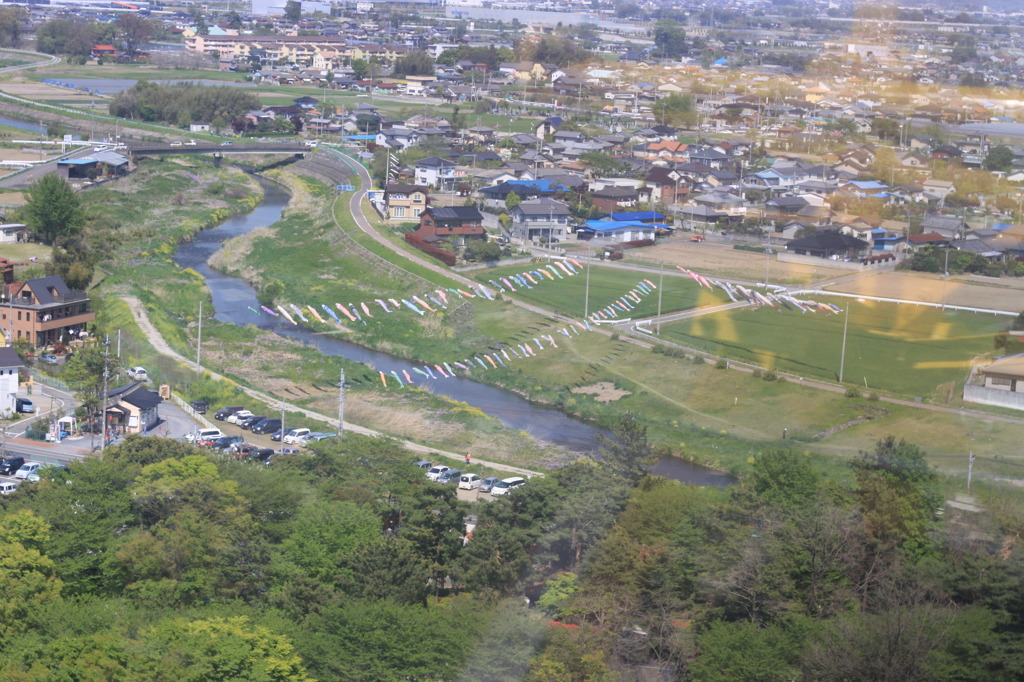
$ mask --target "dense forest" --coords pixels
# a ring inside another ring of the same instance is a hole
[[[942,515],[941,482],[916,446],[887,437],[850,465],[846,480],[823,480],[807,455],[779,449],[756,459],[751,477],[723,490],[696,488],[646,474],[656,456],[643,428],[627,415],[595,459],[585,458],[533,479],[506,497],[472,505],[457,500],[453,487],[427,482],[407,451],[393,440],[352,435],[263,467],[165,439],[135,437],[3,498],[0,519],[2,569],[0,678],[7,680],[659,680],[1008,680],[1024,678],[1024,563],[1016,545],[1012,495],[998,518],[977,511]],[[475,514],[476,530],[467,535],[465,521]]]
[[[216,123],[215,128],[224,128],[230,122],[247,111],[260,108],[259,100],[255,95],[240,88],[228,86],[206,86],[190,82],[165,85],[142,80],[129,89],[117,94],[108,106],[110,115],[135,120],[165,123],[185,127],[194,122]]]

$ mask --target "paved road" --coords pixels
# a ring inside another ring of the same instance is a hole
[[[56,172],[58,160],[79,158],[94,154],[93,147],[86,146],[62,156],[34,166],[23,171],[13,173],[0,179],[0,189],[22,189],[28,187],[39,178]]]

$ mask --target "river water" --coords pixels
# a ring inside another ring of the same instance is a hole
[[[181,245],[173,259],[178,266],[193,269],[204,277],[211,292],[216,320],[241,325],[252,324],[315,347],[325,354],[360,362],[386,373],[410,368],[407,360],[338,339],[323,336],[308,329],[292,325],[282,318],[254,312],[249,308],[260,309],[255,290],[244,280],[212,270],[207,262],[226,240],[272,224],[279,219],[291,196],[279,185],[260,180],[266,194],[263,203],[250,213],[229,219],[216,228],[197,233],[192,241]],[[496,418],[508,427],[526,432],[539,439],[579,452],[596,451],[601,436],[607,432],[556,410],[535,405],[511,392],[460,377],[446,379],[425,379],[418,381],[418,385],[434,393],[465,402]],[[655,466],[654,473],[692,484],[722,486],[733,482],[732,477],[674,458],[666,458]]]

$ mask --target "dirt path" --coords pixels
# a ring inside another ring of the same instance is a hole
[[[128,305],[138,326],[153,347],[160,353],[172,358],[186,366],[195,366],[193,361],[182,356],[170,347],[151,322],[143,303],[135,297],[125,296],[122,300]],[[338,420],[299,406],[283,401],[279,398],[242,385],[230,378],[208,369],[203,368],[211,377],[231,383],[254,399],[273,405],[281,404],[291,411],[302,413],[306,417],[320,421],[337,428]],[[436,454],[462,461],[465,455],[445,451],[410,441],[398,439],[409,451],[423,455]],[[542,473],[482,459],[474,455],[474,462],[498,470],[525,476],[543,476]],[[368,428],[345,422],[344,429],[361,435],[376,436],[388,435]]]

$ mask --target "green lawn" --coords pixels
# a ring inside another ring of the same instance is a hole
[[[516,292],[511,295],[521,300],[537,304],[566,315],[583,317],[585,309],[592,313],[607,306],[636,287],[641,280],[648,279],[658,287],[658,277],[635,272],[593,266],[590,270],[588,287],[586,268],[578,269],[578,274],[568,277],[562,272],[563,279],[548,279],[529,290],[513,282]],[[700,287],[690,279],[673,276],[665,279],[661,291],[661,308],[662,314],[728,302],[728,298],[719,290],[710,291]],[[473,272],[473,277],[482,284],[518,273],[546,268],[546,262],[539,261],[529,265],[507,266]],[[641,295],[639,304],[633,301],[636,308],[626,313],[619,312],[620,317],[640,318],[658,315],[658,289],[645,296]],[[583,305],[589,290],[589,304]]]
[[[934,308],[854,301],[850,309],[843,378],[846,382],[900,395],[933,397],[945,382],[962,381],[967,373],[971,358],[992,350],[992,335],[1003,328],[1007,321],[998,317],[946,312]],[[837,381],[842,351],[844,315],[826,315],[760,308],[734,310],[682,321],[663,327],[664,338],[686,346],[800,375]]]

